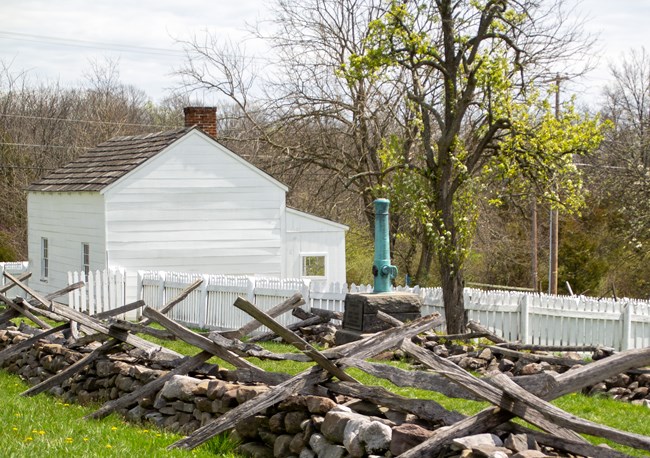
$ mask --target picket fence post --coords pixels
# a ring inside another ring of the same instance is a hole
[[[158,293],[158,301],[157,308],[159,309],[163,307],[165,303],[165,281],[166,277],[165,272],[161,271],[158,272],[159,276],[158,287],[159,288]]]
[[[632,321],[632,303],[628,302],[623,305],[622,316],[622,323],[621,342],[620,346],[622,351],[628,350],[630,347],[631,327]]]
[[[519,300],[520,327],[519,338],[522,344],[527,344],[530,336],[529,331],[530,322],[529,315],[530,303],[532,299],[530,295],[526,294],[522,294]]]
[[[200,287],[199,310],[199,328],[203,329],[205,328],[207,308],[208,306],[208,275],[202,275],[201,277],[203,281]]]
[[[255,278],[250,276],[246,278],[248,283],[247,290],[247,300],[251,303],[255,304],[256,303],[255,296],[255,288],[256,284],[255,282]]]

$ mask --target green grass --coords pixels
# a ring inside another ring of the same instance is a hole
[[[0,390],[3,402],[0,411],[0,422],[3,426],[0,435],[0,446],[1,454],[3,458],[33,456],[59,458],[65,456],[106,458],[111,457],[143,456],[152,457],[213,457],[237,458],[233,451],[235,445],[223,436],[217,437],[193,451],[175,450],[169,451],[165,448],[183,436],[145,426],[130,425],[116,415],[112,415],[100,421],[94,420],[84,420],[83,416],[93,412],[96,408],[64,403],[53,397],[46,394],[25,398],[18,395],[28,387],[16,376],[0,370]]]
[[[236,457],[233,453],[234,445],[225,437],[218,437],[191,453],[180,451],[167,452],[165,447],[181,437],[170,433],[127,425],[114,415],[102,421],[85,421],[81,418],[94,409],[64,404],[47,395],[40,395],[34,398],[22,398],[17,395],[27,387],[19,378],[0,372],[0,392],[7,394],[0,418],[5,426],[4,435],[0,435],[0,450],[8,450],[2,455],[21,457],[33,453],[46,457],[57,457],[67,453],[74,453],[78,456],[95,455],[99,457],[125,456],[133,454],[151,456],[211,456]],[[581,394],[570,394],[553,402],[557,407],[582,418],[618,429],[643,435],[650,436],[650,411],[647,407],[637,406],[603,397],[588,397]],[[448,398],[438,393],[409,387],[398,387],[386,380],[375,377],[356,369],[348,369],[349,374],[366,385],[381,386],[404,397],[435,400],[449,410],[454,410],[466,415],[472,415],[489,406],[489,403]],[[291,361],[275,361],[250,358],[251,362],[268,371],[283,372],[295,375],[314,364]],[[170,341],[159,340],[149,336],[141,336],[149,340],[186,355],[192,355],[200,352],[197,348],[178,340]],[[649,453],[628,448],[598,438],[585,436],[593,443],[598,444],[604,442],[625,453],[635,456],[649,456]],[[262,345],[267,350],[277,353],[298,352],[292,345],[265,341]],[[210,361],[225,368],[234,369],[231,365],[213,357]],[[405,370],[410,368],[409,363],[402,361],[390,363]]]

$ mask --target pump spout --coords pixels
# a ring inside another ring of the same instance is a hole
[[[390,264],[389,216],[389,209],[390,201],[386,199],[378,199],[374,201],[375,209],[375,251],[373,267],[372,269],[374,278],[374,293],[390,292],[392,287],[392,279],[396,278],[398,273],[397,267]]]

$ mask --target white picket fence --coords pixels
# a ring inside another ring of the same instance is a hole
[[[0,262],[0,289],[11,283],[4,275],[5,272],[15,276],[18,276],[29,271],[29,262]],[[17,287],[12,287],[3,293],[8,297],[21,296],[25,296],[23,290]],[[27,285],[30,280],[26,280]]]
[[[160,308],[198,278],[204,278],[203,284],[174,308],[171,317],[190,326],[214,329],[235,329],[247,322],[250,317],[232,306],[237,296],[243,296],[265,311],[290,297],[297,291],[301,292],[309,308],[314,307],[343,312],[346,293],[372,292],[372,286],[339,284],[324,286],[301,279],[284,279],[160,272],[138,272],[137,277],[118,270],[106,272],[94,272],[84,279],[86,286],[69,294],[69,302],[75,309],[91,314],[115,308],[137,299],[143,299],[148,306]],[[507,340],[540,345],[602,345],[621,349],[650,347],[650,302],[636,299],[598,299],[581,296],[554,296],[521,292],[489,291],[465,288],[465,303],[468,319],[477,321]],[[417,293],[423,300],[422,315],[438,312],[445,315],[441,288],[400,288],[396,290]],[[0,268],[18,274],[26,270],[26,263],[15,264],[11,266],[0,264]],[[129,298],[126,293],[128,282],[137,282],[137,297]],[[83,274],[69,273],[69,283],[82,280]],[[289,313],[279,319],[284,325],[296,321]]]
[[[468,319],[478,321],[506,340],[539,345],[602,345],[620,349],[650,347],[650,303],[646,301],[626,299],[616,301],[577,296],[560,296],[504,291],[489,291],[465,288],[465,303]],[[205,278],[202,286],[181,304],[177,305],[172,317],[185,323],[200,327],[223,329],[237,328],[249,320],[248,316],[231,305],[238,295],[267,310],[300,290],[308,306],[343,312],[345,295],[350,292],[354,293],[373,292],[370,285],[335,284],[324,286],[299,279],[287,280],[224,276],[150,272],[141,272],[139,278],[140,297],[148,304],[160,307],[199,277]],[[410,288],[398,287],[397,291],[411,292],[419,295],[423,302],[422,314],[427,315],[436,312],[444,314],[442,290],[438,288]],[[286,325],[296,320],[286,314],[281,320]]]
[[[68,305],[78,311],[92,315],[114,309],[126,304],[126,274],[124,270],[118,269],[114,270],[109,270],[90,272],[87,276],[82,272],[68,272],[68,284],[73,284],[82,281],[86,284],[83,287],[75,290],[68,294]]]

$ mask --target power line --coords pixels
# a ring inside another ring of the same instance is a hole
[[[50,168],[31,166],[21,166],[1,165],[0,163],[0,169],[10,169],[31,170],[42,170],[46,171],[57,170],[54,168]]]
[[[87,149],[91,149],[92,147],[71,146],[57,145],[30,144],[18,143],[0,142],[0,145],[13,146],[32,147],[55,148],[68,148]]]
[[[167,125],[151,124],[130,123],[126,123],[106,121],[87,120],[63,118],[49,117],[27,115],[7,114],[0,113],[0,116],[26,119],[45,120],[52,120],[57,121],[72,122],[94,124],[110,125],[125,126],[146,127],[169,128],[177,128],[178,126]]]
[[[181,57],[186,54],[182,51],[166,48],[161,48],[113,43],[72,39],[49,36],[4,31],[0,31],[0,38],[22,41],[49,44],[54,44],[64,46],[108,50],[123,51],[137,53],[160,55],[175,56]]]
[[[178,57],[185,57],[187,54],[187,50],[180,50],[168,48],[162,48],[143,46],[128,44],[112,43],[86,40],[72,39],[51,36],[30,34],[16,32],[0,31],[0,39],[6,39],[24,42],[29,42],[81,48],[105,50],[120,51],[131,53],[148,54],[161,56]],[[225,57],[243,58],[266,62],[275,62],[268,57],[258,56],[246,56],[234,54],[229,54]]]

